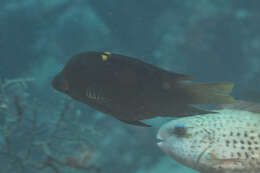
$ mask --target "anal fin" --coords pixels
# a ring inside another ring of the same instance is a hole
[[[132,121],[120,120],[122,121],[129,124],[138,126],[147,127],[151,127],[151,125],[146,124],[140,121],[135,120],[137,121]]]
[[[196,115],[209,114],[218,113],[214,111],[201,109],[196,106],[192,105],[183,105],[185,106],[179,107],[179,111],[178,109],[176,110],[172,109],[171,111],[169,108],[167,114],[161,116],[164,117],[173,117],[175,118],[192,116]]]

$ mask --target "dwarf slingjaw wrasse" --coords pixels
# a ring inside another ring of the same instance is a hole
[[[217,83],[195,83],[192,78],[186,75],[165,70],[135,58],[109,52],[86,52],[75,55],[71,58],[60,73],[53,79],[52,86],[57,90],[70,96],[79,101],[87,104],[91,107],[102,112],[110,115],[124,122],[136,125],[149,126],[139,121],[160,116],[181,117],[209,113],[209,111],[196,108],[191,104],[222,104],[234,102],[234,99],[228,95],[231,91],[233,87],[232,83],[223,82]]]

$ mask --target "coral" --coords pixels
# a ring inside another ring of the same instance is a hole
[[[64,103],[63,109],[57,113],[58,120],[51,125],[45,123],[39,118],[40,105],[21,95],[25,93],[29,83],[33,82],[33,79],[29,78],[21,79],[3,80],[0,86],[1,90],[1,94],[0,98],[1,102],[0,111],[1,119],[0,138],[1,136],[0,155],[0,160],[1,172],[5,173],[18,172],[24,173],[35,172],[47,172],[51,171],[57,173],[65,172],[70,169],[80,172],[91,172],[95,173],[99,172],[99,168],[92,164],[95,156],[95,151],[89,145],[88,135],[93,132],[87,128],[82,128],[78,119],[76,119],[68,115],[73,113],[76,109],[70,101],[71,100],[66,100]]]

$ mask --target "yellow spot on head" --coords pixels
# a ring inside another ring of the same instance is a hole
[[[104,54],[101,55],[103,61],[106,61],[108,58],[108,56]]]
[[[112,53],[107,51],[105,52],[104,53],[104,54],[109,55],[113,54]]]

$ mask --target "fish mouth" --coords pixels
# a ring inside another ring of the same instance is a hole
[[[157,144],[160,148],[162,146],[164,141],[161,137],[162,136],[157,135],[157,140],[158,140]]]
[[[166,140],[164,136],[163,138],[163,136],[159,131],[156,137],[158,141],[157,144],[159,147],[160,148],[163,150],[165,148]]]
[[[157,142],[157,146],[165,153],[171,156],[171,152],[170,145],[168,140],[159,135],[157,135],[157,139],[160,141]]]

